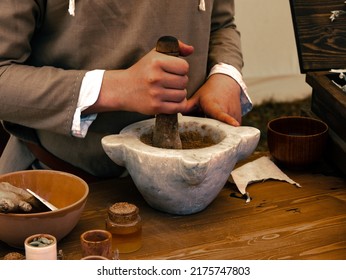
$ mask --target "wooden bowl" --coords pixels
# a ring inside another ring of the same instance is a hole
[[[292,168],[300,168],[305,167],[314,163],[321,159],[326,146],[328,135],[328,125],[317,119],[307,117],[295,116],[288,116],[286,117],[281,117],[270,121],[267,126],[267,140],[269,151],[274,159],[279,163]]]
[[[79,220],[85,205],[89,191],[87,183],[77,176],[67,173],[57,171],[45,170],[27,170],[0,175],[0,182],[7,182],[13,185],[24,189],[28,188],[35,192],[49,202],[60,209],[46,212],[17,214],[13,213],[0,213],[0,240],[11,246],[19,248],[23,248],[25,239],[31,235],[44,233],[54,235],[58,241],[64,237],[75,227]]]

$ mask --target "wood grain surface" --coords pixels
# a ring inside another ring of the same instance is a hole
[[[300,62],[301,72],[324,70],[337,69],[342,69],[345,67],[346,55],[346,16],[342,15],[332,22],[330,19],[331,11],[345,9],[345,5],[342,0],[290,0],[293,23]]]
[[[80,221],[71,233],[58,243],[58,249],[62,249],[65,259],[81,259],[81,250],[79,240],[80,234],[89,229],[104,228],[107,207],[116,202],[125,201],[136,204],[139,208],[143,223],[143,247],[136,252],[120,255],[120,259],[250,259],[293,259],[297,260],[312,259],[346,259],[346,180],[331,173],[325,174],[313,170],[303,171],[294,171],[285,170],[286,174],[300,184],[303,188],[298,188],[288,183],[270,180],[263,182],[253,183],[247,187],[253,200],[248,204],[241,198],[234,184],[228,182],[219,195],[211,205],[203,211],[194,215],[182,216],[171,215],[154,210],[145,202],[129,177],[97,183],[90,185],[90,193],[85,210]],[[19,250],[8,247],[5,243],[0,243],[0,259],[8,252]]]

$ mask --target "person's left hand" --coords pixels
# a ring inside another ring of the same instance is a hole
[[[241,123],[241,112],[240,95],[241,89],[237,82],[229,76],[221,74],[213,74],[197,92],[188,100],[186,109],[182,114],[190,114],[197,110],[199,110],[208,117],[215,119],[234,126],[239,126]]]

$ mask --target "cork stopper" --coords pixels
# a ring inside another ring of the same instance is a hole
[[[132,223],[138,219],[138,215],[139,211],[138,207],[136,205],[125,202],[118,202],[120,203],[116,203],[109,207],[108,212],[108,216],[111,221],[115,223],[121,224],[125,224]]]

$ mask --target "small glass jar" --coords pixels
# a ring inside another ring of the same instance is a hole
[[[139,215],[139,211],[138,207],[132,204],[125,202],[120,202],[116,203],[109,207],[107,216],[106,221],[106,229],[113,234],[112,235],[113,249],[119,251],[119,253],[128,253],[133,252],[139,249],[142,245],[142,225],[141,218]]]

